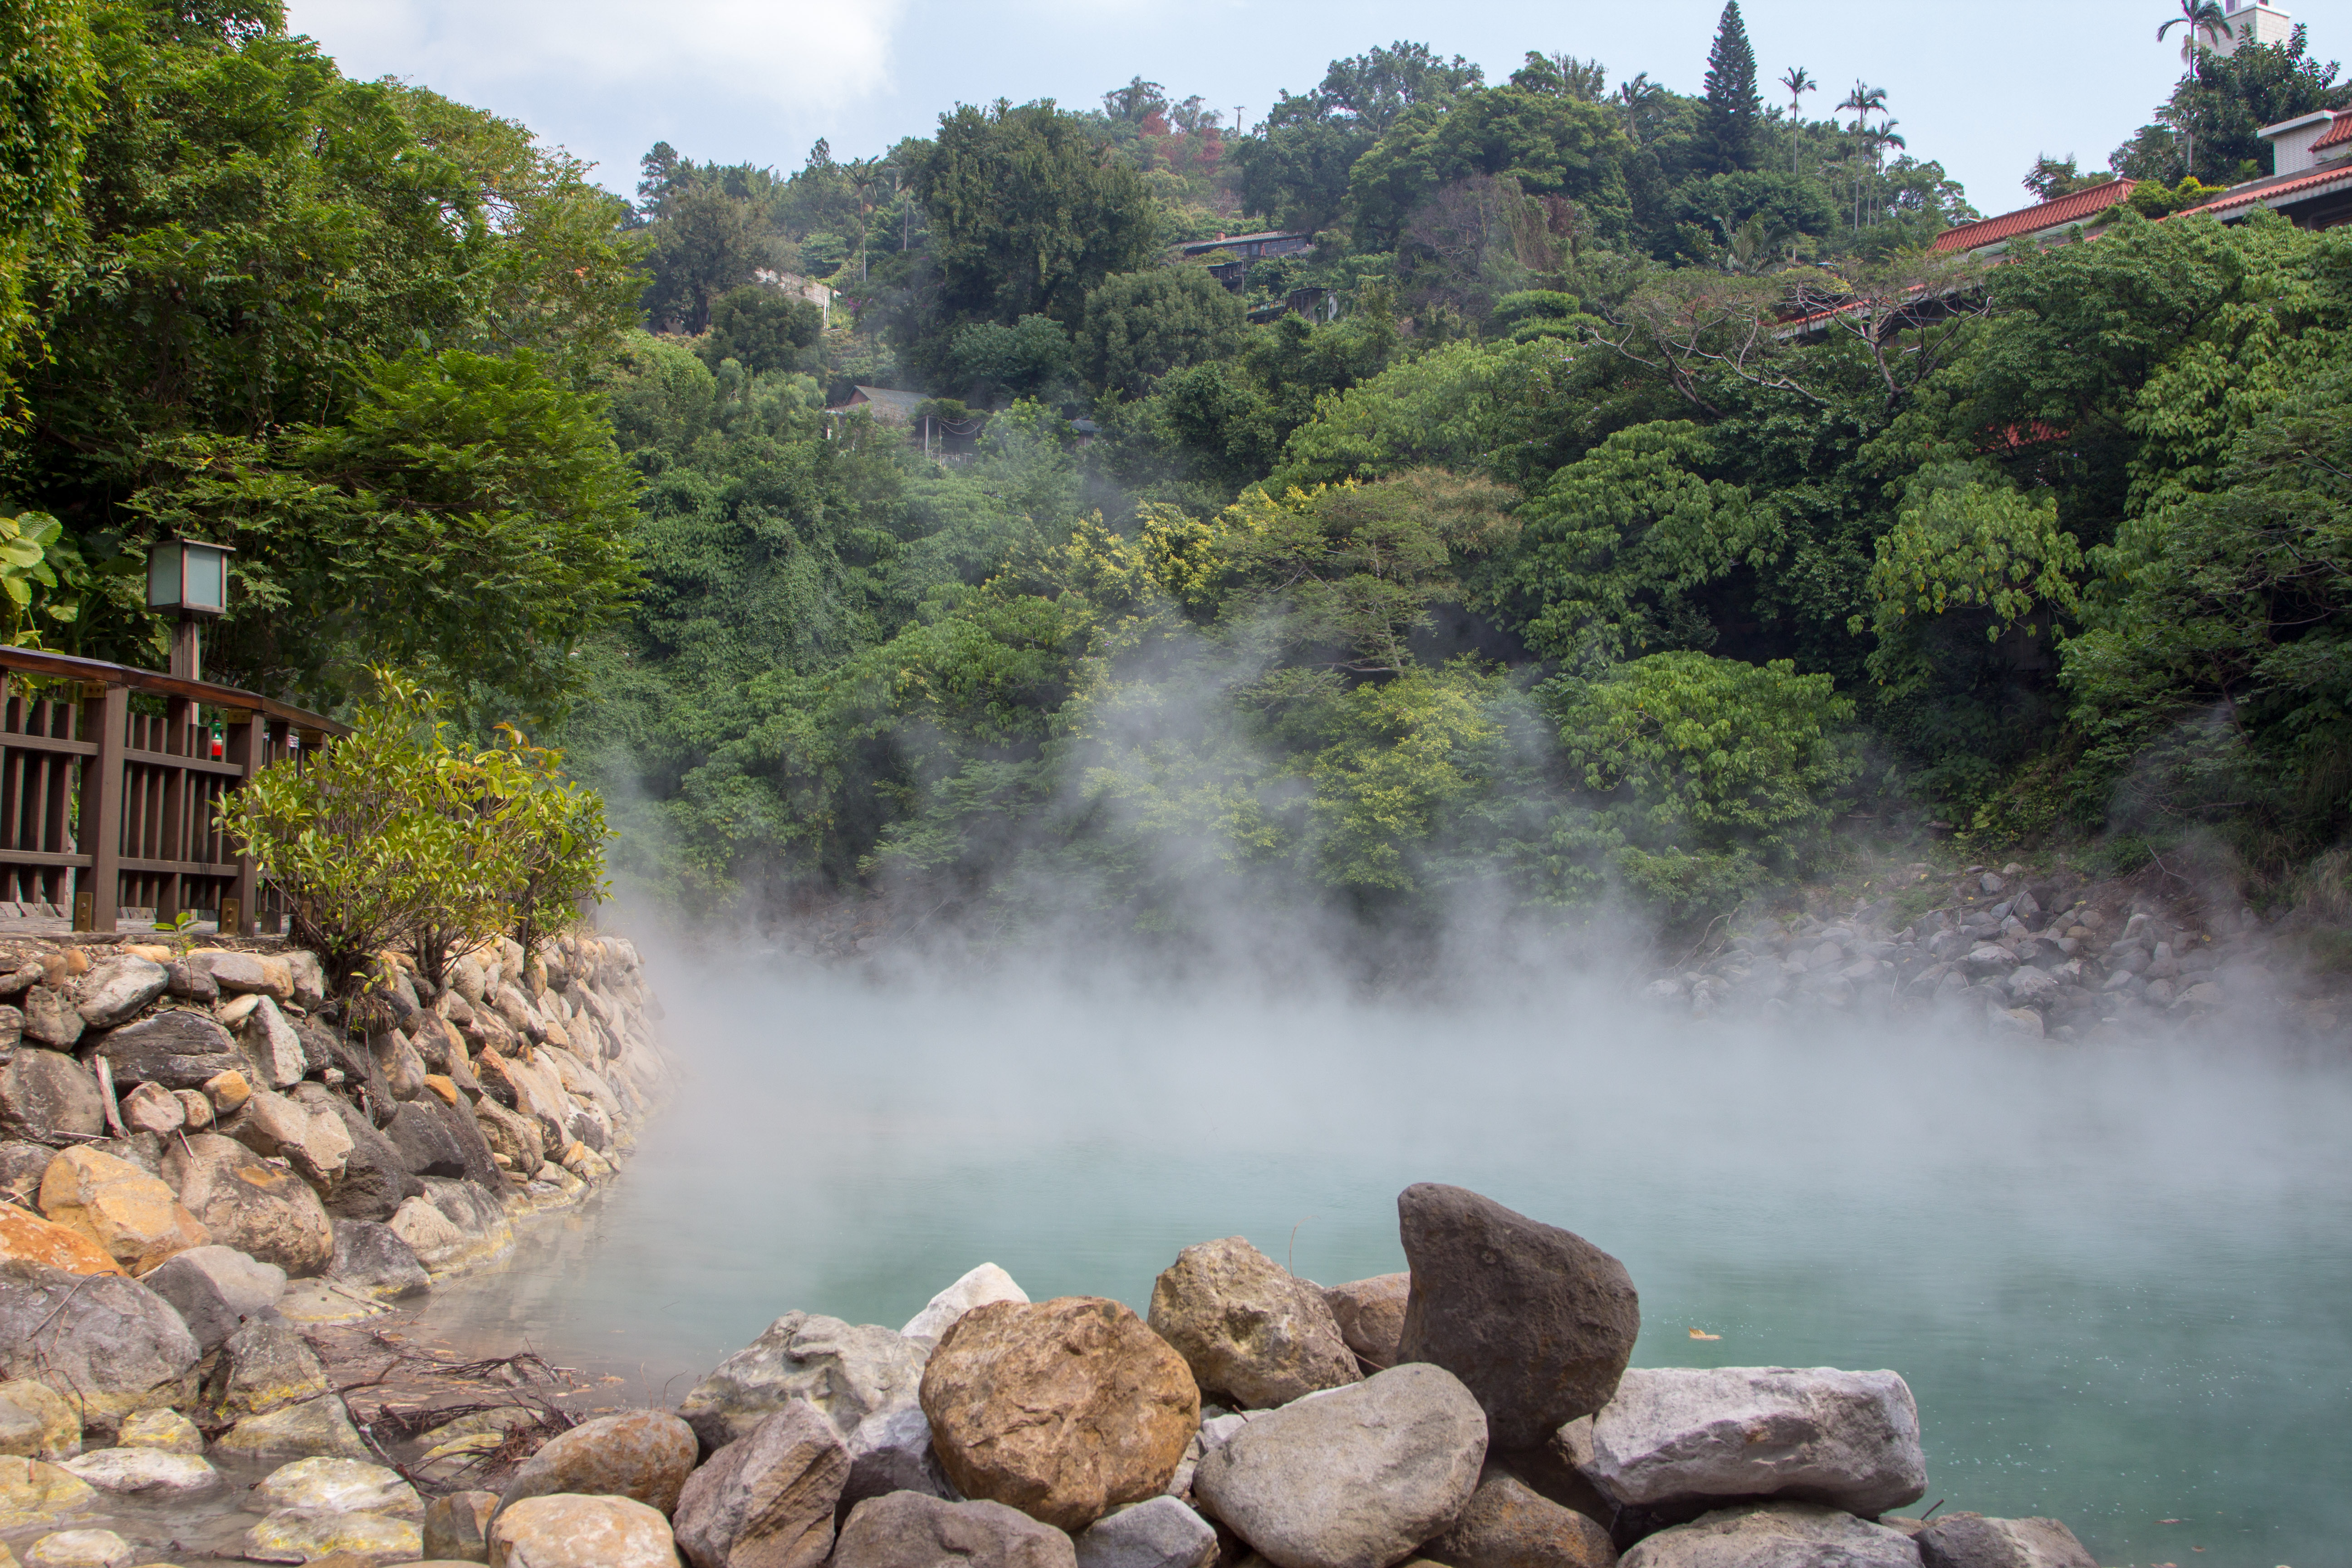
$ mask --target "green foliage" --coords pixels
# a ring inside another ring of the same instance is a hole
[[[1229,357],[1238,346],[1245,328],[1241,303],[1206,271],[1192,268],[1170,268],[1112,277],[1088,294],[1078,336],[1082,372],[1095,386],[1130,397],[1144,395],[1162,376],[1191,365]]]
[[[1990,642],[2042,609],[2070,615],[2080,606],[2076,584],[2084,561],[2075,538],[2059,529],[2055,499],[2030,497],[2007,489],[1969,483],[1955,489],[1936,489],[1923,505],[1903,511],[1895,527],[1879,537],[1868,588],[1876,607],[1869,624],[1880,641],[1872,667],[1882,680],[1892,678],[1904,632],[1916,623],[1966,607],[1987,611],[1985,637]],[[1855,616],[1851,629],[1861,631],[1864,617]]]
[[[2193,143],[2196,175],[2222,185],[2271,174],[2272,150],[2257,134],[2259,129],[2320,110],[2343,106],[2336,62],[2322,65],[2307,54],[2307,29],[2298,23],[2284,45],[2241,40],[2228,56],[2200,48],[2191,68],[2157,112],[2157,121],[2115,151],[2108,162],[2117,174],[2172,186],[2191,174],[2187,163]]]
[[[63,525],[43,512],[26,510],[13,516],[0,515],[0,625],[7,646],[38,646],[42,638],[37,618],[44,616],[53,622],[65,623],[72,621],[79,607],[70,596],[60,600],[55,594],[60,584],[50,554],[59,543]]]
[[[1580,672],[1596,672],[1654,646],[1706,647],[1714,634],[1693,592],[1762,555],[1774,544],[1774,530],[1742,487],[1699,474],[1718,454],[1706,435],[1688,422],[1664,422],[1622,430],[1559,473],[1522,510],[1518,545],[1480,585],[1487,601],[1508,606],[1532,647]]]
[[[1701,174],[1717,176],[1758,168],[1759,127],[1763,115],[1757,83],[1756,62],[1737,0],[1727,0],[1709,53],[1697,125]]]
[[[562,923],[557,904],[595,893],[607,835],[596,797],[566,784],[556,771],[560,754],[524,744],[509,731],[507,742],[479,753],[453,746],[436,699],[415,683],[378,669],[376,691],[358,708],[352,731],[294,762],[273,763],[221,802],[219,825],[260,867],[288,902],[293,941],[319,953],[332,986],[344,994],[363,983],[362,965],[387,946],[411,950],[426,977],[437,979],[451,954],[520,925],[535,938]]]
[[[731,358],[753,374],[792,368],[800,352],[816,342],[821,328],[821,311],[815,304],[772,287],[753,283],[724,293],[712,301],[709,333],[703,351],[713,368]]]
[[[1607,238],[1623,233],[1632,214],[1623,165],[1625,147],[1617,117],[1599,104],[1547,92],[1506,88],[1469,91],[1451,106],[1423,104],[1405,113],[1357,163],[1350,174],[1348,204],[1358,246],[1377,249],[1393,248],[1417,210],[1448,184],[1475,175],[1512,179],[1527,195],[1563,196],[1578,205],[1591,233]]]
[[[24,270],[37,238],[53,245],[69,237],[79,219],[79,176],[83,142],[100,107],[97,72],[85,0],[16,0],[0,10],[0,397],[10,389],[9,373],[20,347],[16,338],[30,318],[22,295]]]
[[[1833,814],[1835,798],[1858,769],[1841,729],[1853,719],[1853,701],[1836,695],[1828,676],[1799,674],[1788,660],[1756,666],[1692,651],[1658,653],[1614,668],[1596,681],[1561,681],[1546,694],[1559,717],[1562,746],[1588,788],[1601,794],[1604,819],[1622,838],[1617,868],[1639,889],[1683,912],[1728,906],[1769,874],[1800,868]]]
[[[264,440],[189,437],[155,454],[174,471],[130,500],[161,536],[179,532],[235,543],[236,594],[211,648],[215,666],[327,704],[351,691],[363,665],[388,658],[463,689],[482,689],[544,714],[560,710],[585,679],[572,650],[620,615],[637,582],[628,535],[635,485],[593,400],[553,382],[527,351],[499,359],[454,351],[370,366],[362,381],[365,396],[335,426],[295,426]]]
[[[1079,320],[1086,295],[1109,275],[1139,270],[1151,260],[1158,243],[1157,219],[1139,176],[1130,165],[1101,157],[1082,120],[1044,101],[1027,106],[962,107],[940,117],[940,133],[928,155],[913,171],[912,189],[929,215],[939,279],[938,313],[946,323],[986,320],[1010,326],[1024,316],[1042,313],[1066,326]]]
[[[1062,323],[1044,314],[1029,314],[1010,326],[989,321],[969,322],[956,331],[947,358],[954,384],[982,403],[1027,397],[1057,396],[1066,390],[1075,373],[1072,334]]]

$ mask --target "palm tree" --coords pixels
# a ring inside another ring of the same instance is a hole
[[[1801,155],[1800,119],[1802,94],[1818,89],[1819,85],[1801,66],[1790,68],[1780,79],[1780,84],[1792,94],[1792,174],[1798,173]]]
[[[1907,141],[1892,129],[1900,121],[1889,116],[1878,125],[1864,129],[1861,133],[1864,142],[1870,153],[1874,182],[1881,174],[1883,154],[1887,148],[1907,148]]]
[[[1868,115],[1885,111],[1887,95],[1885,89],[1868,86],[1858,79],[1848,95],[1837,107],[1840,111],[1852,111],[1857,116],[1852,132],[1857,141],[1862,140],[1864,125]],[[1860,228],[1861,183],[1857,174],[1853,184],[1853,226],[1856,230]]]
[[[2181,54],[2184,66],[2184,85],[2194,79],[2199,33],[2203,32],[2210,44],[2218,36],[2234,38],[2234,27],[2227,21],[2222,6],[2214,0],[2177,0],[2181,14],[2160,25],[2157,35],[2160,43],[2174,26],[2184,26]],[[2182,131],[2184,142],[2184,173],[2193,177],[2193,132],[2184,121]]]

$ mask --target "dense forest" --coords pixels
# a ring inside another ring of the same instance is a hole
[[[2096,175],[2046,156],[1990,212],[2120,174],[2145,182],[2080,241],[1973,262],[1928,243],[1978,209],[1899,132],[1887,91],[1770,75],[1727,4],[1694,97],[1571,54],[1532,51],[1507,80],[1404,41],[1340,60],[1246,127],[1139,77],[1076,110],[1051,101],[951,106],[930,134],[856,159],[819,142],[793,173],[652,148],[626,200],[524,128],[405,83],[352,81],[269,5],[198,0],[12,0],[5,9],[0,571],[13,639],[156,664],[167,629],[142,605],[145,543],[175,531],[235,545],[237,604],[207,648],[207,674],[328,708],[389,663],[446,690],[469,723],[521,718],[610,799],[630,880],[695,907],[886,888],[1013,910],[1048,887],[1131,927],[1181,925],[1204,887],[1386,917],[1470,892],[1565,912],[1633,895],[1670,920],[1706,914],[1831,862],[1851,831],[2067,843],[2118,867],[2191,851],[2273,899],[2343,883],[2352,780],[2352,233],[2174,216],[2207,188],[2268,173],[2256,127],[2347,99],[2304,41],[2189,55],[2179,87]],[[918,395],[908,426],[845,406],[859,386]],[[1253,261],[1213,242],[1265,229],[1312,243]]]

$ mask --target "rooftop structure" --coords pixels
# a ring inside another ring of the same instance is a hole
[[[2215,55],[2226,58],[2246,44],[2283,45],[2290,41],[2293,26],[2291,16],[2269,0],[2226,0],[2224,19],[2231,32],[2199,30],[2199,42]]]
[[[1931,247],[1938,253],[2001,251],[2020,237],[2061,238],[2074,226],[2090,222],[2127,197],[2137,183],[2126,179],[2116,179],[2009,213],[1955,226],[1935,238]]]

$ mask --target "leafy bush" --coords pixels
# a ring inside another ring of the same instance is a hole
[[[1839,731],[1853,717],[1853,700],[1835,695],[1828,674],[1799,675],[1790,660],[1759,665],[1676,650],[1625,663],[1591,682],[1559,680],[1550,688],[1564,748],[1586,786],[1601,795],[1601,816],[1620,836],[1616,867],[1634,887],[1681,912],[1734,903],[1768,873],[1798,870],[1833,815],[1835,797],[1857,772],[1857,762]]]
[[[339,992],[353,988],[371,955],[389,946],[407,949],[425,978],[437,984],[453,955],[510,929],[529,946],[568,921],[578,901],[599,889],[606,831],[600,798],[561,779],[559,752],[528,745],[509,728],[498,746],[478,753],[452,746],[435,698],[413,682],[378,669],[376,694],[360,709],[353,731],[301,759],[272,763],[221,804],[219,824],[281,891],[291,911],[291,939],[317,952]]]

